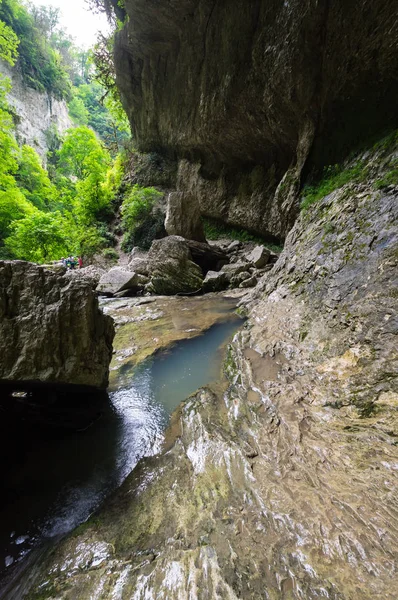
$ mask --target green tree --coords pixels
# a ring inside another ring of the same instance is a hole
[[[71,92],[71,84],[66,70],[63,66],[59,52],[48,43],[47,33],[53,29],[54,18],[48,13],[48,23],[44,32],[40,28],[38,20],[20,0],[0,0],[0,19],[7,27],[11,29],[19,40],[19,64],[26,83],[30,86],[40,91],[47,91],[56,97],[62,99],[68,99]],[[42,9],[46,12],[52,9]]]
[[[75,95],[68,104],[69,114],[75,124],[81,126],[87,126],[89,122],[90,115],[81,98]]]
[[[19,41],[17,36],[12,29],[8,26],[0,19],[0,57],[7,62],[12,66],[14,65],[17,58]]]
[[[35,262],[42,263],[52,259],[59,259],[67,254],[70,246],[70,241],[65,232],[65,224],[61,214],[57,212],[53,213],[46,213],[36,210],[31,214],[16,221],[11,226],[12,233],[5,241],[5,245],[12,253],[15,257]]]
[[[10,188],[6,191],[0,191],[0,248],[4,246],[4,241],[10,234],[11,229],[10,228],[12,224],[18,220],[23,218],[32,213],[34,209],[32,205],[28,202],[22,193],[15,186],[14,188]]]
[[[68,130],[63,144],[59,152],[60,166],[61,170],[67,175],[71,175],[81,180],[87,177],[94,172],[103,175],[110,163],[110,158],[107,152],[92,130],[84,126]]]
[[[49,210],[58,199],[57,189],[49,179],[47,171],[42,167],[40,158],[36,151],[29,146],[25,145],[22,147],[18,170],[15,177],[18,185],[26,198],[36,207],[41,210]]]
[[[111,161],[109,155],[93,131],[86,127],[81,127],[68,131],[64,142],[59,153],[59,164],[65,175],[77,177],[75,208],[80,220],[87,224],[92,224],[95,220],[106,218],[110,205],[111,197],[105,184],[107,171]]]

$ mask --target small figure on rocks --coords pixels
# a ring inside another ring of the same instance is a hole
[[[78,259],[78,264],[80,270],[83,266],[83,261],[81,256],[79,256]]]

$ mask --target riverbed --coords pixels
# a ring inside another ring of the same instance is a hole
[[[12,452],[7,462],[0,504],[0,574],[3,579],[34,548],[46,541],[64,535],[86,520],[108,495],[120,485],[142,457],[149,456],[159,452],[164,441],[164,433],[172,413],[182,401],[200,387],[222,379],[222,363],[226,344],[243,322],[234,312],[236,299],[213,295],[208,297],[187,299],[179,298],[162,298],[146,300],[129,299],[107,300],[103,302],[103,309],[115,319],[117,329],[114,354],[110,374],[109,400],[101,408],[101,417],[86,430],[77,432],[47,432],[39,437],[24,432],[12,447]]]

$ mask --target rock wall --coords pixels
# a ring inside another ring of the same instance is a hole
[[[31,263],[20,261],[0,261],[0,381],[25,381],[58,384],[72,384],[106,388],[108,382],[109,366],[112,355],[112,343],[114,334],[113,321],[99,310],[98,303],[90,284],[62,277]]]
[[[283,239],[298,213],[297,192],[304,170],[338,162],[361,140],[397,121],[395,107],[398,85],[397,30],[390,25],[397,19],[397,4],[391,0],[374,0],[323,2],[315,0],[263,1],[173,0],[164,4],[153,0],[125,0],[128,22],[117,37],[115,53],[117,80],[136,140],[143,151],[158,151],[175,157],[179,164],[178,190],[193,192],[199,199],[204,214]]]
[[[227,392],[219,395],[205,388],[186,401],[174,417],[164,453],[141,461],[122,487],[86,525],[52,550],[6,600],[11,600],[43,594],[48,598],[118,598],[183,600],[223,598],[253,600],[268,599],[395,600],[397,587],[398,507],[396,492],[398,481],[398,353],[398,187],[376,190],[382,155],[369,162],[365,181],[346,185],[301,214],[286,241],[285,249],[274,269],[244,302],[250,320],[231,345],[224,365],[230,382]]]
[[[55,128],[61,134],[74,125],[69,116],[66,102],[57,100],[46,93],[39,92],[25,85],[22,76],[17,67],[12,68],[5,62],[0,60],[0,72],[11,80],[12,88],[8,96],[8,101],[13,110],[17,141],[20,145],[26,144],[34,148],[45,162],[48,149],[48,137],[47,133],[51,128]]]

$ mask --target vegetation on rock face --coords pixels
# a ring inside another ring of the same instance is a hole
[[[164,213],[156,207],[156,203],[161,199],[162,193],[152,187],[144,188],[134,184],[125,195],[121,208],[122,220],[122,225],[126,233],[125,233],[122,246],[124,250],[129,251],[135,246],[145,249],[149,249],[153,240],[165,236],[164,225]]]
[[[94,78],[100,75],[94,64],[94,52],[78,49],[72,39],[59,25],[59,9],[26,5],[19,0],[3,0],[0,4],[0,57],[12,66],[17,62],[26,85],[55,98],[67,100],[70,114],[75,126],[62,137],[54,126],[47,131],[48,156],[46,169],[35,149],[26,145],[19,148],[15,138],[15,116],[6,98],[12,86],[8,78],[0,77],[0,258],[17,258],[40,262],[57,259],[69,254],[91,255],[116,244],[115,237],[109,232],[109,223],[114,217],[120,199],[118,195],[127,162],[124,147],[125,140],[129,138],[126,118],[112,96],[107,99],[108,90]]]
[[[323,177],[317,184],[305,186],[302,193],[303,197],[301,207],[305,209],[318,200],[326,196],[335,190],[350,182],[358,182],[364,179],[366,172],[361,160],[354,165],[345,169],[343,165],[331,165],[324,169]]]
[[[60,52],[56,49],[56,36],[55,29],[58,23],[59,9],[43,7],[32,7],[28,9],[18,0],[2,0],[0,7],[0,19],[2,23],[2,27],[6,26],[12,30],[15,38],[19,39],[19,64],[26,82],[30,86],[40,91],[46,91],[55,97],[61,99],[69,98],[71,93],[71,82],[66,69],[62,61]]]
[[[313,204],[334,191],[349,183],[359,183],[370,177],[373,180],[375,189],[381,189],[390,185],[398,185],[398,160],[395,155],[394,151],[398,146],[398,132],[394,131],[366,150],[365,155],[363,153],[343,164],[330,165],[324,169],[321,177],[312,184],[303,186],[301,208],[306,210]],[[367,155],[368,151],[374,155],[373,164],[369,163]],[[380,169],[382,172],[382,176],[378,178],[377,174]]]

